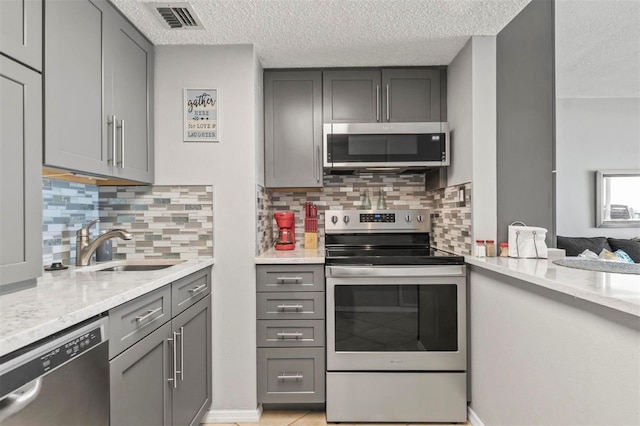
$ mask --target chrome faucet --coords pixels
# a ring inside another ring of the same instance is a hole
[[[76,232],[76,266],[88,266],[92,255],[100,245],[106,240],[117,237],[125,240],[129,240],[133,239],[133,235],[125,230],[121,229],[113,229],[97,237],[94,241],[90,241],[90,227],[101,221],[98,218]]]

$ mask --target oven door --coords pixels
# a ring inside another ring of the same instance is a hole
[[[420,266],[326,266],[327,356],[327,371],[464,371],[466,367],[466,274],[464,265],[442,265]]]

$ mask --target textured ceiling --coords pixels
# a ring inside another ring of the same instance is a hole
[[[155,45],[218,44],[253,44],[264,68],[340,66],[427,65],[448,65],[472,35],[496,35],[531,0],[188,0],[203,23],[205,30],[165,30],[146,5],[153,0],[111,0]]]
[[[640,97],[640,0],[556,0],[556,91],[558,97]]]

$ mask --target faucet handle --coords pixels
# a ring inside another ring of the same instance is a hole
[[[90,232],[90,228],[95,224],[100,222],[100,219],[96,219],[88,224],[77,231],[76,235],[79,237],[89,237]]]

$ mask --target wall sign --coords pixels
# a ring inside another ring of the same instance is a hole
[[[183,91],[184,99],[183,103],[184,115],[184,142],[219,142],[218,101],[218,89],[199,89],[185,88]]]

